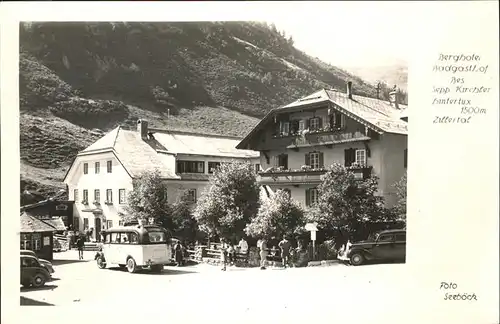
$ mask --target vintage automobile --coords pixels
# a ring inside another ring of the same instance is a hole
[[[338,259],[344,261],[348,262],[352,265],[357,266],[369,261],[404,261],[406,256],[406,230],[402,229],[395,229],[391,230],[385,230],[371,234],[367,240],[358,242],[351,244],[349,243],[339,252]]]
[[[38,258],[28,255],[20,255],[20,283],[26,288],[30,286],[37,288],[44,286],[46,282],[51,280],[50,274],[46,267],[41,265]]]
[[[53,266],[51,262],[43,259],[38,258],[35,252],[30,250],[21,250],[20,253],[22,255],[32,256],[32,257],[36,258],[43,267],[47,268],[48,271],[51,276],[54,272]]]

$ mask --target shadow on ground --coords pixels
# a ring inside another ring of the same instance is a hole
[[[20,299],[20,305],[23,306],[56,306],[53,304],[48,303],[40,301],[39,301],[29,298],[21,296]]]
[[[88,262],[92,260],[73,260],[67,259],[65,260],[59,259],[52,261],[52,264],[58,266],[56,265],[61,265],[75,263],[79,263]]]
[[[37,291],[48,290],[53,290],[58,287],[57,285],[47,284],[42,287],[38,288],[31,287],[25,288],[26,287],[21,287],[20,291],[23,292]]]
[[[173,269],[171,268],[164,268],[162,272],[158,273],[152,272],[148,269],[143,269],[138,271],[133,275],[156,275],[154,276],[163,275],[174,275],[191,274],[195,274],[199,272],[195,271],[190,271],[182,270],[183,267]],[[108,267],[107,270],[115,271],[120,272],[127,272],[127,268],[113,267]]]

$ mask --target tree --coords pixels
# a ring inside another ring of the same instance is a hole
[[[145,220],[147,221],[152,218],[157,222],[161,223],[166,228],[172,228],[171,215],[171,210],[167,200],[167,186],[165,182],[162,178],[158,170],[149,172],[145,172],[133,180],[133,189],[128,195],[128,201],[126,209],[127,215],[123,216],[124,221],[136,220]]]
[[[256,182],[256,176],[252,164],[239,162],[223,163],[214,173],[211,179],[208,187],[200,198],[194,212],[194,216],[198,223],[201,230],[209,235],[228,236],[241,232],[245,229],[246,225],[257,212],[259,204],[259,188]]]
[[[393,209],[397,217],[398,217],[406,221],[406,215],[407,209],[406,205],[407,197],[407,174],[405,171],[405,173],[394,185],[394,186],[396,190],[396,194],[398,199]]]
[[[185,239],[189,241],[194,241],[197,236],[197,231],[198,225],[196,220],[193,216],[193,204],[189,199],[188,192],[186,191],[179,196],[177,200],[172,206],[172,231],[174,235],[180,238]]]
[[[266,237],[264,238],[278,237],[278,238],[285,234],[288,235],[297,234],[305,224],[304,212],[299,204],[295,200],[291,199],[289,194],[282,190],[277,190],[271,199],[266,199],[261,202],[257,215],[246,227],[245,232],[246,230],[247,235],[257,238]]]
[[[336,229],[343,227],[347,229],[355,228],[358,224],[364,222],[382,220],[386,215],[383,205],[383,197],[376,195],[378,184],[378,179],[373,174],[363,180],[357,180],[353,172],[338,164],[334,164],[326,174],[322,182],[318,187],[319,196],[318,203],[309,212],[307,216],[308,220],[318,222],[318,227],[327,232],[334,233]]]

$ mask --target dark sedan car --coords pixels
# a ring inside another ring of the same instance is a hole
[[[38,288],[44,286],[47,281],[50,281],[51,277],[46,267],[42,266],[36,257],[25,255],[20,255],[20,283],[25,287],[34,286],[32,287]]]
[[[367,240],[347,245],[344,250],[339,253],[338,259],[349,262],[352,265],[356,266],[372,260],[389,261],[401,261],[405,260],[406,254],[406,230],[398,229],[396,230],[385,230],[372,234]]]

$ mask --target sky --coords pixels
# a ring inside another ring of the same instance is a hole
[[[344,2],[326,1],[319,6],[314,6],[314,10],[309,10],[305,7],[302,13],[295,9],[279,17],[267,19],[266,22],[275,24],[278,29],[293,37],[295,47],[330,64],[341,67],[370,67],[392,65],[396,63],[407,63],[412,44],[409,35],[409,20],[411,4],[394,2]]]

